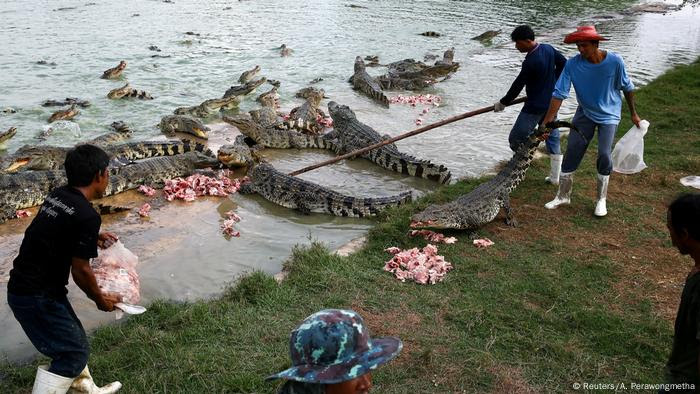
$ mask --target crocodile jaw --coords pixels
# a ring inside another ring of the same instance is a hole
[[[192,129],[192,133],[196,136],[203,139],[208,139],[208,136],[207,131],[196,127]]]

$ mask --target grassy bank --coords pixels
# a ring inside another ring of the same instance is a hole
[[[608,200],[610,214],[601,220],[593,217],[595,149],[590,149],[575,179],[572,205],[548,212],[542,205],[554,196],[555,187],[542,183],[548,171],[548,161],[536,162],[512,197],[520,227],[507,228],[500,217],[480,232],[497,243],[489,249],[475,249],[461,232],[451,234],[461,239],[457,244],[439,246],[440,253],[455,266],[444,282],[431,287],[399,282],[381,269],[389,256],[385,247],[423,247],[427,242],[406,236],[410,214],[432,202],[446,201],[472,189],[483,180],[468,180],[447,187],[411,205],[390,212],[370,231],[368,246],[350,257],[333,256],[321,244],[295,250],[287,265],[289,276],[280,286],[270,277],[255,272],[214,301],[180,304],[156,302],[145,315],[133,317],[128,322],[99,329],[93,334],[90,366],[99,383],[119,379],[124,385],[123,392],[274,392],[277,383],[265,383],[262,377],[288,367],[288,334],[302,318],[322,308],[353,308],[365,318],[374,336],[394,335],[404,340],[404,350],[398,359],[377,371],[374,378],[376,393],[505,391],[558,392],[571,390],[573,382],[652,383],[661,381],[663,365],[671,345],[672,323],[682,283],[691,263],[672,248],[665,227],[665,205],[683,189],[677,179],[688,174],[700,174],[700,112],[695,107],[700,100],[700,61],[691,65],[674,69],[637,92],[639,114],[652,123],[646,142],[645,161],[650,167],[636,176],[612,175]],[[1,367],[3,392],[29,392],[37,364]],[[631,126],[625,113],[618,138]]]

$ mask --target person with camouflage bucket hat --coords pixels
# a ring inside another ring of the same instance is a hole
[[[288,380],[277,394],[326,394],[367,393],[372,386],[370,371],[398,356],[402,348],[402,343],[398,338],[390,337],[372,339],[362,317],[352,310],[326,309],[315,313],[308,317],[290,334],[290,353],[292,367],[268,377],[267,380],[281,378]]]

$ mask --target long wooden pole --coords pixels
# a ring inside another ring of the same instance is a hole
[[[323,162],[317,163],[289,173],[290,176],[295,176],[336,162],[362,154],[369,151],[394,142],[416,135],[441,126],[460,120],[488,112],[493,111],[495,106],[488,106],[439,121],[414,130],[380,142],[334,158]],[[512,101],[508,106],[521,103],[525,101],[527,97],[521,97]]]

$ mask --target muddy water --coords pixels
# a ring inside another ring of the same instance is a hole
[[[16,125],[20,133],[6,146],[8,153],[36,139],[54,109],[40,107],[42,100],[76,96],[94,103],[75,119],[76,128],[55,131],[44,143],[67,146],[107,131],[112,120],[124,120],[136,130],[136,140],[164,138],[153,125],[176,107],[195,104],[220,95],[236,81],[241,72],[260,64],[264,76],[281,81],[282,108],[288,110],[301,103],[292,94],[317,77],[331,99],[352,107],[362,121],[391,136],[410,129],[423,108],[397,105],[385,110],[352,91],[346,81],[351,74],[354,56],[378,55],[382,63],[440,53],[453,45],[462,68],[451,78],[426,92],[442,96],[443,103],[422,116],[425,123],[488,105],[503,95],[518,71],[523,56],[513,49],[507,33],[520,23],[533,24],[541,42],[553,43],[569,57],[575,48],[560,44],[564,34],[583,22],[594,22],[602,34],[612,38],[603,47],[622,54],[634,82],[641,86],[674,65],[692,62],[700,52],[700,9],[689,7],[672,13],[626,15],[620,12],[635,2],[603,0],[585,2],[491,1],[342,1],[307,0],[291,3],[267,0],[238,2],[179,0],[172,2],[125,0],[115,7],[110,2],[91,5],[86,1],[33,1],[5,0],[0,13],[4,21],[0,29],[4,52],[0,62],[0,108],[15,107],[17,114],[0,114],[0,131]],[[155,203],[150,219],[144,221],[133,212],[106,217],[103,227],[118,234],[127,247],[139,255],[143,303],[159,298],[189,300],[215,296],[240,273],[256,269],[272,273],[277,272],[293,245],[317,239],[336,247],[366,231],[372,221],[297,214],[256,197],[234,195],[230,198],[208,198],[189,203]],[[505,138],[518,111],[516,107],[499,114],[485,114],[398,143],[401,150],[451,167],[454,177],[479,175],[510,154]],[[346,193],[379,196],[413,189],[416,195],[435,189],[433,182],[402,177],[360,160],[348,161],[307,173],[301,177]],[[5,305],[6,279],[28,218],[0,225],[0,355],[15,359],[34,352]],[[323,151],[265,151],[266,158],[283,170],[291,170],[332,157]],[[71,284],[71,298],[87,328],[113,321],[113,316],[101,313]],[[110,101],[105,93],[127,82],[154,95],[153,101]],[[242,237],[225,239],[218,230],[225,211],[233,209],[244,219],[237,225]],[[211,117],[213,148],[235,137],[236,130]],[[120,82],[98,79],[103,71],[124,59],[129,64]],[[148,199],[136,193],[126,193],[108,201],[137,208]],[[486,44],[468,39],[487,30],[502,29],[503,33]],[[274,48],[285,42],[295,52],[283,59]],[[568,99],[561,115],[571,115],[576,103]],[[426,30],[439,31],[444,36],[433,38],[417,35]],[[241,104],[241,110],[255,109],[255,102],[249,98]],[[384,69],[369,69],[371,74],[381,74]],[[346,7],[353,2],[368,9]],[[42,59],[56,66],[35,64]],[[149,45],[158,46],[160,53],[148,49]]]

